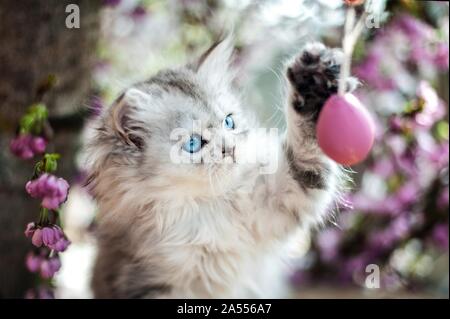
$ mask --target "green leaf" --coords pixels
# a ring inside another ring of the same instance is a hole
[[[449,123],[445,121],[442,121],[438,123],[436,127],[436,133],[438,138],[442,140],[448,140],[449,138]]]
[[[30,113],[35,117],[36,121],[42,121],[48,118],[48,111],[46,106],[44,105],[46,104],[39,103],[37,104],[35,104],[30,107]]]
[[[23,116],[20,121],[20,132],[23,133],[30,133],[34,125],[34,119],[32,115],[28,114],[27,114]]]
[[[57,161],[60,157],[60,155],[56,153],[48,153],[44,155],[44,171],[48,173],[53,172],[57,170]]]
[[[44,123],[48,117],[48,111],[46,105],[41,103],[37,103],[30,106],[27,111],[25,115],[21,118],[20,123],[20,133],[25,134],[31,133],[35,134],[39,134],[43,127]]]

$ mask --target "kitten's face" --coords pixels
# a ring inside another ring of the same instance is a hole
[[[208,53],[198,65],[175,70],[162,71],[148,81],[139,84],[125,92],[111,109],[113,128],[125,143],[126,149],[124,156],[132,155],[136,164],[123,169],[135,170],[133,175],[148,178],[157,188],[170,190],[173,194],[174,187],[190,195],[207,195],[227,191],[233,178],[239,171],[235,156],[247,134],[249,127],[238,100],[230,89],[231,76],[228,69],[230,51],[227,43],[221,43]]]

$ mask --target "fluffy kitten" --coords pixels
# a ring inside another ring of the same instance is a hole
[[[322,221],[337,195],[340,169],[322,153],[315,140],[315,123],[324,101],[337,90],[337,80],[342,52],[316,43],[307,45],[288,65],[286,75],[289,94],[286,104],[287,131],[280,135],[278,145],[264,138],[258,141],[249,138],[258,126],[255,120],[247,114],[231,87],[233,72],[230,67],[231,41],[226,39],[215,44],[196,62],[181,68],[161,71],[147,81],[135,85],[124,92],[98,119],[87,149],[92,190],[98,203],[98,237],[99,251],[93,277],[93,289],[96,298],[197,298],[282,297],[286,272],[284,261],[290,242],[301,227],[308,228]],[[235,156],[240,149],[244,153],[254,150],[270,150],[264,154],[278,166],[271,174],[262,174],[262,161],[237,163]],[[174,140],[174,132],[181,129],[188,133]],[[210,155],[228,160],[223,162],[206,160]],[[175,163],[173,154],[183,162]]]

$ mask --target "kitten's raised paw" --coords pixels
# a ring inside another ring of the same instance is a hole
[[[343,54],[341,50],[327,48],[321,43],[308,43],[288,67],[287,72],[287,77],[293,88],[292,103],[295,110],[304,115],[312,115],[313,120],[316,120],[325,101],[333,94],[337,93],[338,87],[338,80]]]

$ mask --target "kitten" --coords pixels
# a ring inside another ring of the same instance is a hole
[[[315,125],[321,108],[328,97],[336,92],[342,53],[336,49],[329,49],[319,43],[308,44],[287,66],[286,75],[289,94],[286,105],[287,128],[276,145],[267,139],[249,139],[258,124],[242,106],[232,88],[233,72],[230,63],[232,51],[230,38],[212,45],[196,62],[180,68],[161,71],[147,81],[135,85],[127,90],[95,121],[95,132],[88,142],[87,151],[91,187],[98,204],[98,240],[99,250],[92,282],[95,298],[202,298],[279,297],[285,296],[286,257],[290,243],[299,229],[312,227],[323,221],[332,203],[337,199],[341,172],[338,166],[322,154],[315,139]],[[277,168],[269,174],[261,172],[262,162],[237,163],[235,154],[264,149]],[[227,159],[223,162],[210,160],[210,156]],[[179,135],[173,134],[178,130],[186,132]]]

